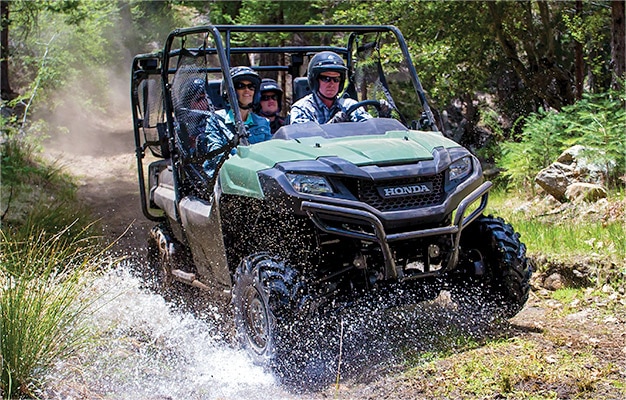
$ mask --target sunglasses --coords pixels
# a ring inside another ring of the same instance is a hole
[[[319,80],[326,83],[332,82],[337,83],[341,82],[340,81],[340,77],[334,77],[321,75],[320,77],[319,75]]]
[[[252,91],[255,91],[256,88],[254,84],[253,83],[245,84],[241,82],[238,82],[234,84],[236,90],[241,90],[245,88],[246,88]]]
[[[264,101],[273,100],[277,101],[278,99],[277,95],[265,95],[261,96],[261,101]]]

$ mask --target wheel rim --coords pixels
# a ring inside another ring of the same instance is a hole
[[[267,308],[263,298],[259,292],[253,288],[249,288],[244,299],[244,308],[245,328],[249,343],[257,353],[261,354],[266,351],[269,343],[270,333],[270,328]]]

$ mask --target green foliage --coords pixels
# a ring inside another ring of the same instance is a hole
[[[9,64],[12,87],[20,93],[19,100],[29,105],[27,118],[39,112],[45,113],[53,111],[69,100],[81,105],[83,113],[100,112],[110,107],[113,93],[112,80],[118,77],[126,80],[132,56],[136,53],[154,51],[154,43],[159,43],[159,47],[168,33],[174,28],[191,24],[192,20],[186,8],[176,8],[174,2],[73,0],[69,1],[42,0],[37,2],[18,0],[10,2],[10,36],[11,40]]]
[[[509,142],[501,144],[502,152],[501,158],[497,162],[498,166],[504,170],[503,175],[510,180],[511,185],[533,188],[534,177],[540,170],[551,164],[567,146],[565,134],[567,121],[563,113],[547,112],[542,109],[526,118],[519,142]]]
[[[2,356],[0,384],[0,391],[8,399],[29,395],[40,385],[40,380],[53,364],[71,355],[89,339],[87,328],[83,321],[91,302],[84,297],[85,277],[95,267],[96,256],[92,249],[84,249],[78,242],[68,247],[66,241],[58,239],[66,232],[62,232],[48,240],[44,239],[45,235],[34,236],[25,241],[17,241],[2,235],[0,242],[3,250],[0,261],[0,352]],[[74,252],[67,250],[73,247]]]
[[[407,42],[419,75],[436,108],[443,108],[454,99],[466,93],[471,93],[485,89],[484,84],[488,82],[487,74],[492,71],[491,58],[497,53],[493,39],[486,39],[490,35],[488,25],[475,16],[485,14],[483,2],[408,2],[400,0],[385,1],[350,2],[351,7],[343,9],[339,8],[334,11],[334,21],[339,23],[374,24],[394,24],[401,30]]]
[[[94,224],[86,223],[88,214],[75,204],[73,182],[56,167],[47,165],[37,158],[37,148],[32,139],[25,137],[10,123],[5,120],[6,126],[2,144],[2,230],[0,234],[0,353],[0,392],[7,399],[32,395],[49,367],[76,351],[89,337],[82,320],[91,301],[84,297],[85,280],[97,266],[101,250],[97,238],[93,236]]]
[[[39,147],[35,138],[19,134],[19,132],[7,122],[4,141],[0,145],[2,159],[0,196],[2,207],[0,211],[3,232],[24,240],[35,231],[48,232],[48,237],[68,227],[67,236],[82,239],[93,236],[96,227],[81,221],[88,221],[88,209],[75,203],[75,193],[76,187],[72,179],[61,170],[57,165],[44,162],[38,155]],[[63,240],[64,236],[57,240]]]
[[[377,1],[348,1],[318,0],[305,3],[289,1],[173,1],[151,2],[132,0],[105,2],[95,0],[39,1],[11,1],[11,38],[21,45],[11,47],[11,66],[14,87],[28,88],[20,91],[23,99],[35,98],[30,112],[43,108],[54,109],[60,100],[51,96],[52,91],[65,88],[77,81],[89,83],[70,90],[90,110],[101,110],[107,102],[111,75],[125,75],[130,55],[158,50],[168,32],[177,27],[208,23],[223,24],[396,24],[403,33],[434,109],[444,109],[453,99],[474,97],[480,91],[500,95],[499,110],[512,120],[537,108],[537,90],[531,90],[530,80],[520,87],[520,77],[511,66],[511,58],[503,52],[502,43],[494,39],[494,27],[487,2]],[[584,43],[584,57],[590,73],[589,85],[594,92],[606,89],[610,80],[608,39],[606,27],[610,24],[610,9],[601,3],[583,3],[583,14],[577,14],[570,2],[501,2],[494,6],[502,9],[503,26],[521,60],[536,63],[541,59],[554,60],[567,71],[573,70],[573,47],[576,41]],[[243,34],[235,39],[275,45],[292,38]],[[386,61],[393,62],[392,49],[382,49]],[[312,43],[319,38],[311,35],[298,39]],[[525,65],[529,71],[538,66]]]
[[[11,123],[4,119],[0,119],[0,123],[5,127],[5,135],[4,140],[0,145],[2,159],[1,160],[2,169],[0,170],[1,176],[1,181],[3,185],[14,185],[25,180],[29,180],[35,178],[39,181],[43,182],[50,177],[48,171],[42,169],[31,161],[31,157],[34,151],[35,146],[32,142],[28,143],[20,139],[17,131]]]
[[[536,174],[554,161],[563,150],[575,144],[579,144],[587,147],[586,156],[607,166],[612,173],[606,177],[608,185],[614,188],[618,183],[619,174],[623,174],[626,166],[623,138],[626,121],[626,112],[624,108],[624,94],[617,96],[614,92],[600,95],[585,95],[584,99],[570,106],[566,107],[560,112],[542,110],[527,117],[524,122],[524,127],[518,142],[502,143],[502,155],[497,164],[502,168],[511,185],[531,188]]]
[[[570,123],[567,127],[566,132],[576,139],[572,143],[582,145],[587,148],[585,155],[593,161],[605,166],[608,173],[606,180],[609,186],[614,187],[620,183],[619,179],[626,171],[626,145],[623,140],[626,126],[626,111],[624,107],[626,103],[626,94],[623,92],[594,95],[586,94],[583,99],[572,106],[565,108],[564,112],[572,115]]]
[[[29,86],[24,92],[23,98],[36,97],[32,111],[42,107],[54,110],[55,104],[50,102],[53,91],[64,88],[69,84],[80,80],[88,73],[90,86],[86,87],[78,85],[73,95],[87,103],[101,104],[98,94],[105,91],[109,79],[100,67],[104,63],[114,64],[122,55],[109,42],[104,34],[114,21],[115,2],[85,1],[60,2],[46,1],[34,3],[19,1],[11,4],[11,37],[20,38],[21,46],[12,49],[12,72],[25,72],[15,77],[18,81],[18,86]]]
[[[587,83],[590,87],[590,92],[602,92],[609,87],[611,79],[611,72],[609,67],[611,50],[610,47],[611,33],[607,28],[607,23],[610,19],[610,7],[588,4],[593,12],[588,11],[583,15],[576,15],[571,12],[563,14],[563,19],[564,25],[570,33],[573,40],[583,45],[584,56],[585,62],[590,72],[590,78]]]

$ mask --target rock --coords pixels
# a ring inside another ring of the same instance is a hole
[[[575,181],[574,169],[569,165],[556,162],[545,168],[538,173],[535,178],[535,182],[544,190],[558,200],[562,202],[566,201],[565,193],[568,186]]]
[[[605,153],[600,149],[591,149],[581,145],[576,145],[567,149],[557,158],[556,162],[571,166],[574,173],[578,181],[599,184],[604,184],[605,178],[611,170],[615,168],[615,163],[611,161],[603,164],[593,159],[593,154],[597,158]]]
[[[608,194],[606,189],[602,185],[583,182],[576,182],[567,186],[564,196],[568,200],[574,203],[580,203],[584,201],[589,202],[594,202],[600,199],[606,198]]]
[[[602,157],[602,149],[590,149],[580,145],[576,145],[564,150],[554,163],[540,171],[535,177],[535,181],[541,188],[560,202],[570,201],[579,203],[583,201],[592,202],[606,197],[607,192],[603,185],[605,178],[615,166],[608,162],[602,163],[596,160]]]
[[[546,278],[543,283],[543,287],[549,290],[550,290],[554,291],[562,288],[565,286],[563,277],[558,273],[553,273]]]
[[[563,151],[556,161],[563,164],[570,165],[575,163],[580,154],[585,150],[585,147],[581,145],[575,145]]]

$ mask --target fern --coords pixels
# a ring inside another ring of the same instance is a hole
[[[583,99],[572,105],[563,108],[561,112],[539,110],[524,119],[524,127],[518,142],[510,142],[502,144],[502,154],[497,163],[510,184],[532,189],[535,175],[542,169],[549,165],[566,149],[576,144],[584,145],[587,150],[585,156],[594,162],[603,165],[608,172],[606,182],[609,187],[619,186],[619,176],[624,173],[626,165],[626,151],[623,141],[624,128],[626,124],[626,112],[624,108],[624,95],[611,92],[597,95],[586,94]]]

